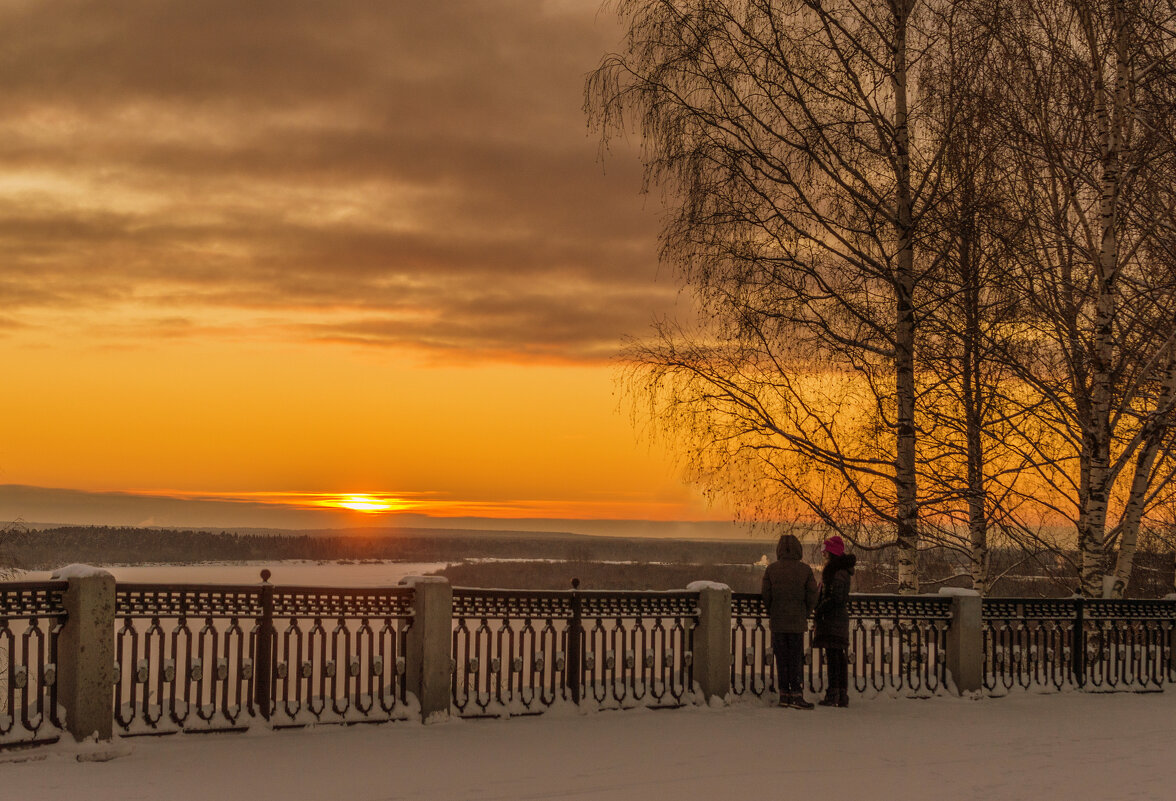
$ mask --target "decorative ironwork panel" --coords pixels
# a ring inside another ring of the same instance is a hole
[[[540,713],[558,701],[570,700],[568,678],[570,616],[505,612],[493,615],[492,609],[501,607],[497,602],[471,614],[457,614],[456,603],[452,639],[453,671],[451,686],[454,707],[459,716],[500,716]],[[467,605],[463,602],[462,609],[468,611],[479,604]]]
[[[63,582],[15,582],[0,584],[0,746],[56,741],[61,736],[62,727],[57,704],[58,636],[66,617],[62,597],[68,585]]]
[[[512,590],[469,590],[455,589],[453,593],[453,617],[522,617],[559,619],[572,617],[571,592],[555,592]]]
[[[275,588],[272,639],[272,721],[275,726],[294,726],[325,722],[383,721],[407,718],[410,713],[405,679],[407,640],[413,617],[413,592],[412,588],[349,589],[302,587]]]
[[[229,730],[246,728],[257,712],[252,701],[257,642],[262,614],[260,585],[171,585],[119,584],[116,589],[114,716],[117,727],[126,735],[192,730]]]
[[[256,617],[262,614],[260,585],[128,584],[118,583],[116,592],[117,614],[123,617],[191,617],[211,616],[218,617]]]
[[[698,593],[651,593],[586,594],[582,624],[581,671],[579,683],[581,699],[602,708],[621,708],[635,706],[679,706],[693,693],[693,636],[698,617]]]
[[[732,593],[732,657],[731,692],[737,696],[748,694],[760,697],[777,691],[775,662],[766,610],[759,594],[743,593]]]
[[[849,610],[851,618],[867,619],[941,620],[951,620],[951,598],[946,596],[907,596],[867,594],[851,595],[849,602]]]
[[[1015,688],[1042,690],[1073,688],[1097,690],[1156,690],[1176,679],[1176,663],[1173,659],[1173,642],[1176,631],[1176,603],[1167,601],[1108,600],[1075,598],[1050,600],[1026,599],[984,599],[984,686],[989,693],[1002,694]]]
[[[259,716],[281,726],[320,722],[399,719],[409,715],[403,679],[405,640],[411,622],[413,594],[411,588],[351,589],[257,585],[137,585],[119,585],[116,590],[116,674],[114,684],[115,719],[124,734],[247,728]]]
[[[698,616],[698,594],[690,592],[629,592],[583,591],[579,593],[584,617],[629,617],[640,618],[658,616]]]
[[[407,618],[412,617],[413,590],[409,587],[349,589],[343,588],[281,586],[274,589],[274,615],[280,617],[376,617]]]
[[[557,702],[588,703],[601,708],[680,705],[692,694],[693,631],[698,615],[697,593],[551,592],[454,589],[452,702],[459,715],[479,716],[541,713]]]

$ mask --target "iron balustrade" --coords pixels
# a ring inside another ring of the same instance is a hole
[[[1040,690],[1085,689],[1159,689],[1176,678],[1172,647],[1176,618],[1176,605],[1172,601],[1072,599],[983,599],[983,647],[984,689],[997,695],[1015,688]]]
[[[678,706],[693,699],[693,632],[698,616],[698,593],[690,592],[541,591],[453,589],[452,670],[452,704],[457,713],[464,716],[538,714],[560,701],[609,709],[636,706]]]
[[[946,686],[946,666],[947,633],[951,620],[951,598],[942,596],[905,596],[853,594],[849,601],[850,622],[848,659],[851,686],[858,692],[904,692],[914,695],[933,694]],[[732,597],[732,657],[731,690],[733,694],[760,697],[777,692],[776,673],[767,614],[759,594],[735,592]],[[825,686],[824,651],[811,647],[811,629],[805,635],[806,683],[809,691],[822,692]]]
[[[414,603],[434,604],[411,587],[365,589],[273,586],[264,570],[261,585],[114,585],[112,717],[120,734],[242,729],[261,719],[276,727],[325,722],[385,721],[452,710],[463,717],[535,714],[561,703],[611,708],[675,706],[698,701],[701,689],[710,695],[716,654],[695,652],[696,627],[725,626],[712,597],[695,591],[659,592],[579,591],[537,591],[453,589],[451,617],[421,619],[416,632]],[[1157,690],[1176,680],[1176,602],[1073,599],[978,599],[981,615],[969,601],[954,642],[970,676],[979,667],[985,691],[998,695],[1013,689]],[[54,741],[65,727],[58,701],[59,658],[76,638],[60,639],[67,620],[67,581],[0,583],[0,745]],[[854,691],[926,695],[947,687],[948,638],[954,601],[948,596],[851,595],[849,664]],[[713,693],[764,697],[777,691],[769,624],[758,594],[731,595],[729,688],[721,677]],[[824,688],[823,651],[807,650],[807,687],[816,693]],[[425,710],[409,694],[409,675],[429,701]],[[449,679],[450,693],[424,692]],[[695,661],[707,667],[695,686]]]
[[[114,687],[114,721],[124,735],[198,729],[243,729],[257,713],[252,693],[262,612],[261,589],[258,585],[199,585],[117,584],[115,592],[116,621]]]
[[[410,714],[406,684],[406,641],[413,617],[413,590],[407,587],[363,589],[307,587],[277,587],[273,593],[273,673],[274,679],[272,723],[277,726],[325,722],[381,721],[407,718]]]
[[[57,649],[58,635],[66,619],[63,596],[68,584],[63,581],[47,582],[12,582],[0,584],[0,746],[52,742],[59,738],[63,728],[57,705]]]
[[[367,589],[305,587],[276,587],[267,583],[259,585],[181,585],[119,584],[115,590],[116,605],[114,719],[124,735],[181,731],[245,729],[258,717],[278,726],[405,718],[409,713],[404,682],[404,641],[413,616],[411,588]]]
[[[731,641],[732,655],[731,692],[736,696],[752,695],[758,698],[777,691],[777,679],[767,614],[760,595],[749,593],[732,593],[732,624]],[[808,634],[806,633],[806,654],[808,649]]]

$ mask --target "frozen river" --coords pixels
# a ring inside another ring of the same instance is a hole
[[[120,582],[135,583],[251,584],[260,582],[260,571],[267,568],[272,572],[270,583],[284,585],[308,585],[350,587],[376,587],[397,585],[403,577],[420,575],[445,568],[446,562],[394,562],[390,561],[355,563],[321,562],[305,560],[194,564],[190,565],[161,564],[124,566],[102,566]],[[50,579],[51,571],[27,571],[15,576],[16,580],[37,581]]]

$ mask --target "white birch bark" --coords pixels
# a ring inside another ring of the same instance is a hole
[[[1171,356],[1171,347],[1158,376],[1161,390],[1154,410],[1145,421],[1129,495],[1120,524],[1119,550],[1112,581],[1106,584],[1108,597],[1122,598],[1130,581],[1138,540],[1139,530],[1153,478],[1155,465],[1166,433],[1176,397],[1176,360]]]
[[[907,28],[912,0],[896,0],[893,79],[895,98],[896,194],[897,253],[895,343],[895,371],[897,406],[896,480],[898,593],[915,594],[919,591],[917,562],[919,538],[916,448],[914,355],[915,351],[915,318],[912,300],[914,291],[914,264],[912,202],[910,179],[910,139],[908,115]]]

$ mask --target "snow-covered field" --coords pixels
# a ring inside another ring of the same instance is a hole
[[[943,697],[926,700],[880,699],[856,703],[847,710],[820,709],[808,712],[752,705],[489,720],[454,720],[439,724],[399,723],[242,734],[186,735],[121,741],[131,753],[105,763],[77,762],[74,746],[55,745],[35,752],[0,755],[0,797],[29,801],[51,799],[186,801],[200,799],[246,799],[250,801],[321,801],[579,799],[626,801],[841,799],[848,801],[915,801],[1048,799],[1118,801],[1171,798],[1176,790],[1176,694],[1108,695],[1071,693],[970,700]]]

